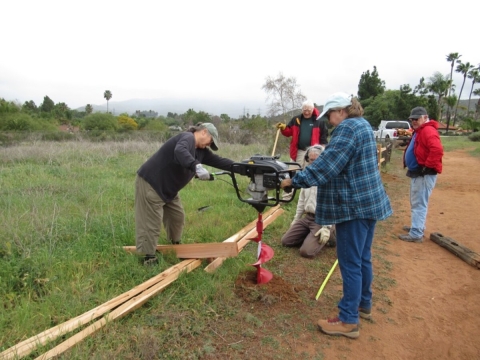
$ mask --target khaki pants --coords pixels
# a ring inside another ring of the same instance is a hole
[[[283,246],[291,247],[298,246],[300,247],[300,256],[311,258],[318,254],[324,246],[319,244],[318,239],[315,234],[322,226],[315,223],[315,214],[306,214],[304,217],[296,221],[288,230],[284,235],[281,240]]]
[[[326,244],[318,244],[319,237],[314,235],[323,227],[315,223],[315,214],[305,214],[304,217],[299,220],[295,221],[284,235],[281,241],[283,246],[289,247],[293,247],[295,246],[300,247],[300,255],[303,257],[311,258],[318,254],[324,246],[331,247],[336,247],[336,228],[333,224],[330,229],[330,237]]]
[[[161,228],[162,221],[165,228],[167,236],[167,241],[174,243],[180,243],[185,221],[185,215],[184,210],[178,195],[170,202],[164,202],[155,191],[144,179],[137,175],[135,185],[135,215],[136,237],[136,248],[137,252],[148,255],[155,255]]]
[[[304,158],[306,153],[306,151],[305,150],[297,149],[297,156],[295,160],[292,159],[292,161],[299,163],[302,169],[305,168],[306,163]]]

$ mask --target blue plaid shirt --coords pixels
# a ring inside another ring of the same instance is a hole
[[[342,121],[334,130],[329,144],[319,157],[302,171],[296,173],[292,180],[292,186],[298,188],[318,187],[317,194],[317,202],[315,223],[320,224],[335,224],[356,219],[383,220],[393,214],[387,193],[385,191],[378,168],[377,149],[372,129],[368,122],[363,118],[350,118]]]

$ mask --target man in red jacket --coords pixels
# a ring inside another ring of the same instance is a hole
[[[406,175],[411,178],[410,185],[411,221],[411,226],[404,226],[403,230],[408,231],[408,234],[402,234],[398,236],[403,241],[420,243],[423,242],[423,238],[428,207],[429,198],[436,182],[437,174],[442,173],[442,166],[443,148],[438,131],[438,123],[429,119],[427,112],[424,107],[415,107],[411,112],[409,119],[412,123],[414,131],[412,138],[404,153],[404,166],[408,169]]]
[[[293,117],[288,124],[278,123],[277,122],[276,127],[281,130],[282,135],[292,138],[290,145],[290,157],[292,161],[300,164],[303,169],[304,165],[305,150],[312,145],[327,145],[327,140],[328,132],[325,119],[317,119],[319,112],[314,106],[313,102],[306,100],[302,105],[302,114]]]

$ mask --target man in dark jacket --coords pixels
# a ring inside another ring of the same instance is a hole
[[[288,124],[278,123],[277,122],[276,127],[281,130],[282,135],[292,138],[290,145],[290,157],[292,161],[300,164],[303,168],[305,164],[304,163],[305,152],[308,147],[315,145],[327,145],[327,140],[328,132],[325,119],[317,119],[319,112],[314,106],[313,102],[307,100],[302,105],[302,114],[293,117]]]
[[[162,220],[167,234],[167,240],[175,244],[180,243],[184,225],[185,214],[178,193],[185,186],[196,176],[201,180],[210,180],[210,173],[201,165],[204,164],[224,170],[229,171],[233,161],[214,154],[208,147],[214,150],[218,150],[218,131],[212,123],[202,123],[167,140],[156,153],[145,162],[137,172],[135,194],[136,251],[145,255],[144,264],[157,264],[156,248],[161,228]]]
[[[404,166],[408,169],[406,175],[411,178],[410,185],[411,221],[411,226],[405,226],[402,228],[410,233],[397,236],[403,241],[422,243],[428,207],[428,201],[437,179],[437,174],[442,173],[442,166],[443,148],[438,131],[438,122],[429,120],[427,112],[424,107],[415,107],[411,112],[409,119],[412,123],[414,131],[411,141],[404,151]]]

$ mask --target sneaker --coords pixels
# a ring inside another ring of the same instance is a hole
[[[408,234],[407,235],[403,234],[398,235],[398,237],[401,240],[408,242],[422,243],[423,241],[423,237],[413,237]]]
[[[403,230],[407,232],[410,232],[411,228],[410,226],[403,226],[402,229]],[[425,228],[424,229],[425,231]]]
[[[360,318],[368,320],[372,320],[372,318],[371,309],[359,308],[358,310]]]
[[[143,265],[148,266],[153,266],[158,265],[158,260],[156,256],[154,255],[146,255],[144,258]]]
[[[321,331],[329,335],[340,335],[345,336],[349,338],[355,339],[359,337],[359,331],[358,324],[348,324],[344,323],[337,317],[333,319],[319,320],[317,324],[320,331]]]

